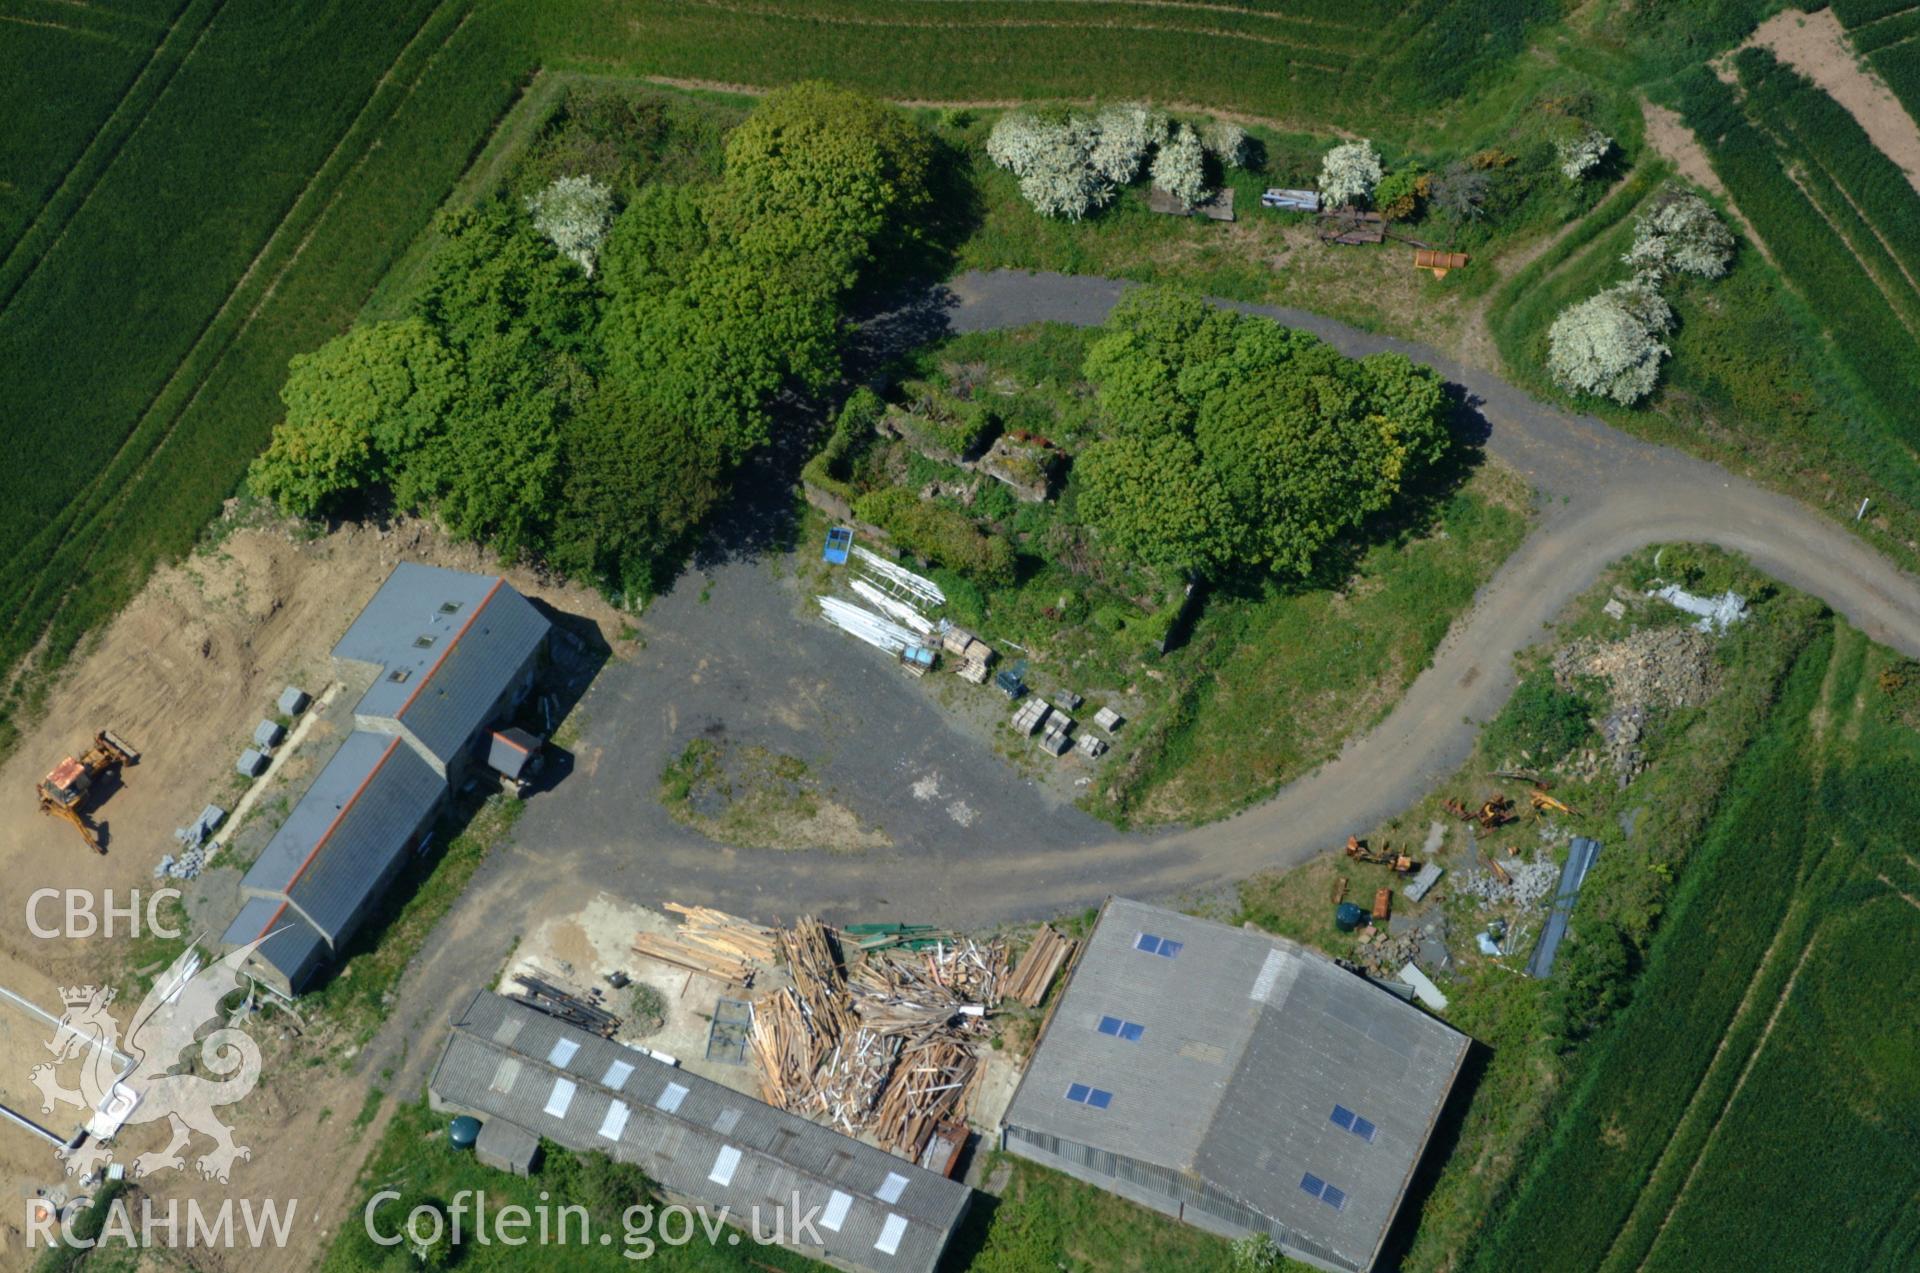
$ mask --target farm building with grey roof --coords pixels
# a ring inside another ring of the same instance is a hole
[[[399,564],[333,650],[335,677],[355,700],[352,725],[241,882],[244,905],[222,938],[229,950],[272,933],[249,959],[247,971],[281,994],[294,995],[347,943],[385,894],[442,807],[451,785],[491,737],[489,728],[529,690],[550,627],[546,619],[503,579],[413,563]]]
[[[483,1119],[482,1136],[501,1123],[575,1151],[600,1152],[642,1168],[671,1199],[726,1209],[732,1222],[749,1225],[757,1207],[762,1233],[773,1229],[776,1211],[785,1216],[794,1249],[842,1267],[884,1273],[933,1273],[972,1197],[967,1186],[631,1048],[572,1026],[514,1000],[482,990],[458,1017],[427,1087],[433,1108]]]
[[[1104,908],[1003,1121],[1003,1148],[1225,1237],[1264,1231],[1290,1256],[1324,1269],[1355,1273],[1373,1268],[1471,1043],[1466,1036],[1318,954],[1282,939],[1115,897]]]

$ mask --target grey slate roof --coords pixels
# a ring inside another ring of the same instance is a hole
[[[435,809],[446,788],[440,774],[398,737],[356,730],[347,737],[244,878],[242,888],[249,896],[290,898],[329,942],[336,945],[350,932],[386,874],[406,852],[418,830]]]
[[[325,956],[325,942],[311,926],[285,903],[272,898],[256,897],[248,900],[222,937],[222,946],[228,948],[242,946],[275,929],[281,930],[257,948],[256,957],[275,969],[292,992],[297,992]]]
[[[1600,842],[1586,837],[1575,837],[1570,845],[1568,858],[1561,873],[1553,906],[1526,968],[1528,975],[1537,978],[1547,978],[1551,973],[1558,947],[1564,937],[1579,891],[1601,848]]]
[[[372,665],[380,670],[354,709],[358,716],[398,720],[443,764],[452,759],[486,720],[498,698],[546,636],[550,625],[526,599],[500,579],[404,561],[399,564],[333,650],[335,658]]]
[[[519,778],[526,767],[542,747],[541,740],[524,730],[512,727],[491,732],[489,739],[488,764],[492,769],[510,778]]]
[[[637,1164],[671,1193],[729,1209],[742,1222],[757,1204],[770,1228],[770,1206],[824,1209],[818,1226],[827,1257],[862,1269],[933,1271],[971,1196],[966,1187],[867,1145],[484,990],[460,1016],[428,1086],[437,1104],[488,1119],[504,1119],[575,1150],[602,1151]],[[547,1112],[560,1080],[575,1085],[562,1115]],[[617,1101],[628,1111],[615,1139],[605,1137],[608,1118]],[[837,1229],[828,1227],[837,1194],[843,1214]],[[889,1233],[897,1242],[892,1255],[875,1246]],[[726,1157],[738,1158],[724,1184]]]
[[[1310,950],[1280,939],[1117,898],[1109,900],[1005,1118],[1005,1123],[1179,1173],[1265,1216],[1293,1245],[1341,1268],[1367,1269],[1375,1259],[1470,1043],[1464,1035]],[[1069,1084],[1084,1084],[1113,1094],[1105,1110],[1066,1099]],[[1336,1104],[1373,1123],[1370,1141],[1330,1121]],[[1301,1189],[1308,1172],[1346,1195],[1338,1209]],[[1142,933],[1182,943],[1174,959],[1136,948]],[[1100,1032],[1105,1015],[1144,1027],[1136,1041]]]

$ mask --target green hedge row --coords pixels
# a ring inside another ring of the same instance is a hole
[[[1496,1219],[1470,1253],[1468,1267],[1479,1270],[1589,1271],[1619,1234],[1711,1063],[1768,949],[1810,854],[1817,856],[1827,837],[1809,833],[1808,725],[1834,650],[1831,631],[1812,642],[1796,663],[1768,725],[1740,763],[1706,841],[1694,856],[1651,950],[1632,1002],[1586,1059],[1586,1069],[1559,1109],[1545,1143],[1517,1173]]]
[[[1835,0],[1830,6],[1845,26],[1850,29],[1902,11],[1912,7],[1913,0]]]
[[[1676,76],[1673,82],[1685,120],[1700,139],[1733,200],[1754,227],[1789,280],[1804,296],[1831,334],[1838,356],[1893,421],[1911,421],[1911,404],[1920,400],[1920,375],[1906,331],[1851,252],[1783,170],[1779,148],[1747,120],[1731,89],[1703,65]],[[1899,426],[1910,444],[1920,438],[1920,427],[1908,422]]]
[[[1825,170],[1913,279],[1920,279],[1920,197],[1905,174],[1875,144],[1851,113],[1816,85],[1778,61],[1766,50],[1755,46],[1740,52],[1735,62],[1752,110],[1778,133],[1789,134],[1798,144],[1799,158]]]

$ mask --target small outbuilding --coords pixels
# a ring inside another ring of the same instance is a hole
[[[267,768],[268,758],[261,750],[254,747],[248,747],[240,754],[235,766],[236,772],[247,778],[256,778]]]
[[[489,743],[488,766],[504,777],[517,782],[529,777],[538,766],[538,758],[544,743],[540,738],[516,726],[492,731]]]
[[[529,1175],[539,1155],[540,1142],[537,1135],[504,1119],[487,1119],[482,1125],[474,1144],[476,1160],[483,1165],[524,1178]]]
[[[310,703],[310,698],[305,691],[295,686],[288,686],[283,690],[276,705],[281,714],[291,717],[301,714]]]
[[[280,744],[286,735],[286,730],[274,720],[264,719],[257,725],[252,737],[255,747],[263,751],[269,751]]]

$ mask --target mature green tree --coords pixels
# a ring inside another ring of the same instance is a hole
[[[450,406],[464,393],[464,378],[457,359],[425,322],[411,319],[354,328],[314,352],[294,357],[281,396],[288,412],[267,453],[254,463],[251,477],[254,490],[298,515],[312,515],[342,492],[381,481],[392,485],[396,499],[406,505],[418,499],[405,460],[441,431]]]
[[[671,560],[725,491],[723,460],[681,421],[622,389],[605,388],[563,426],[562,441],[565,469],[559,513],[553,533],[552,559],[564,570],[594,580],[612,596],[650,596],[660,582],[661,565]]]
[[[1444,396],[1437,376],[1395,355],[1352,361],[1308,333],[1211,307],[1192,294],[1149,288],[1132,291],[1116,306],[1107,334],[1091,346],[1085,368],[1109,424],[1108,436],[1080,457],[1081,505],[1089,521],[1115,548],[1144,562],[1204,573],[1241,566],[1303,575],[1328,542],[1392,502],[1407,480],[1437,460],[1447,445]]]
[[[444,240],[434,258],[416,310],[454,349],[465,350],[490,337],[511,339],[525,356],[546,359],[558,354],[580,356],[588,351],[592,312],[592,287],[585,275],[559,254],[535,228],[525,211],[499,199],[476,208],[443,213],[438,225]]]
[[[1105,438],[1089,446],[1077,459],[1075,469],[1080,514],[1099,529],[1112,548],[1128,558],[1189,576],[1213,573],[1232,558],[1231,513],[1227,497],[1190,438],[1174,432],[1130,432]]]
[[[769,95],[727,139],[725,176],[715,210],[724,232],[748,255],[761,260],[811,258],[826,283],[839,291],[850,287],[874,266],[917,242],[929,199],[933,149],[927,133],[897,109],[853,91],[810,80]]]
[[[673,290],[688,275],[693,262],[712,245],[704,192],[687,186],[655,185],[643,189],[619,215],[601,250],[601,284],[609,295],[619,301],[661,295]]]

